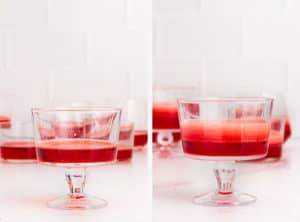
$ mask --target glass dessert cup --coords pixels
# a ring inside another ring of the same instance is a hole
[[[3,129],[9,129],[11,126],[11,121],[10,117],[6,116],[0,115],[0,124],[1,124],[0,128]]]
[[[134,152],[141,152],[145,151],[147,143],[148,143],[148,134],[147,130],[148,120],[148,114],[147,116],[148,110],[148,104],[146,100],[136,99],[135,98],[133,109],[134,113],[132,115],[132,119],[134,123],[134,149],[133,147]]]
[[[118,146],[117,160],[120,161],[127,161],[131,160],[133,155],[134,131],[134,125],[133,123],[129,123],[131,124],[124,125],[120,127],[119,141]]]
[[[153,143],[156,144],[156,149],[163,153],[167,153],[171,152],[172,147],[175,152],[174,148],[176,148],[180,139],[180,135],[179,122],[177,106],[176,102],[154,102],[152,107],[153,117]]]
[[[15,96],[11,94],[0,94],[0,119],[1,129],[9,129],[11,126],[11,120],[13,108],[14,105],[15,107],[15,103],[14,103],[16,100]]]
[[[272,121],[272,130],[274,130],[280,133],[283,137],[283,142],[280,142],[283,144],[291,137],[292,131],[289,117],[288,112],[287,104],[286,103],[286,99],[283,92],[277,91],[269,93],[263,93],[263,96],[267,96],[268,97],[273,98],[274,102],[273,101]],[[277,132],[277,136],[275,135],[270,135],[274,138],[275,136],[278,144],[279,141],[279,136]],[[276,134],[276,132],[274,133],[272,134]]]
[[[181,150],[179,149],[180,145],[181,135],[180,137],[179,117],[177,103],[177,99],[183,97],[190,96],[194,96],[196,92],[196,88],[189,86],[173,86],[171,87],[156,87],[154,90],[154,96],[152,108],[152,113],[153,119],[152,123],[153,129],[153,135],[152,135],[154,147],[154,151],[158,151],[160,157],[176,156],[180,154]],[[198,110],[194,110],[195,112]]]
[[[48,207],[58,209],[66,209],[70,210],[77,209],[95,209],[104,207],[108,204],[105,200],[85,194],[84,189],[86,181],[86,168],[93,166],[114,163],[117,158],[117,145],[119,133],[120,117],[121,112],[119,109],[103,107],[59,108],[36,108],[32,109],[35,138],[36,151],[38,163],[53,166],[65,167],[65,175],[70,192],[69,194],[58,198],[48,202]],[[105,118],[105,121],[98,120]]]
[[[269,158],[273,158],[280,159],[282,156],[282,151],[284,140],[284,136],[285,120],[285,116],[277,116],[272,118],[270,134],[269,140],[269,144],[268,153],[266,157]]]
[[[10,128],[1,128],[1,143],[0,145],[1,159],[6,162],[11,163],[31,163],[36,162],[36,153],[33,135],[33,130],[31,122],[21,121],[12,121],[10,124]]]
[[[148,135],[147,130],[135,130],[134,133],[134,150],[137,151],[142,151],[147,144],[148,140]]]
[[[184,155],[190,158],[205,160],[216,161],[214,172],[217,180],[218,190],[193,197],[193,203],[202,205],[215,206],[236,206],[249,204],[255,202],[256,197],[250,194],[237,192],[233,190],[233,182],[235,178],[235,161],[261,159],[267,155],[270,129],[270,122],[273,100],[269,98],[244,98],[184,99],[178,100],[180,119],[181,136]],[[197,115],[191,113],[189,107],[192,105],[200,106],[201,103],[201,114]],[[243,112],[250,108],[262,110],[258,112]]]

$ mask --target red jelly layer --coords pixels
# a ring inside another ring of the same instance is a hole
[[[148,139],[148,135],[146,130],[136,130],[134,133],[134,146],[145,146],[147,143]]]
[[[235,119],[233,120],[216,121],[210,120],[189,120],[183,121],[181,128],[183,151],[187,154],[205,156],[255,156],[267,154],[269,131],[270,128],[266,121],[262,120],[249,120]]]
[[[153,104],[152,112],[153,114],[153,119],[152,124],[153,122],[153,129],[178,129],[179,127],[179,122],[177,104],[176,102],[157,102]]]
[[[0,147],[1,151],[1,158],[5,160],[32,160],[36,159],[36,154],[34,142],[30,141],[8,141],[3,143],[2,143]]]
[[[132,158],[133,154],[133,152],[132,148],[128,148],[130,149],[126,148],[118,147],[117,160],[120,161],[130,160]]]
[[[267,151],[267,143],[266,141],[262,142],[239,142],[235,143],[219,142],[194,142],[182,141],[183,149],[183,151],[187,154],[205,156],[246,156],[261,155],[265,155]]]
[[[271,130],[270,133],[269,141],[269,145],[267,157],[278,158],[280,158],[282,155],[282,147],[283,141],[284,143],[283,137],[280,132],[275,130]]]
[[[288,117],[286,119],[284,131],[284,142],[285,142],[291,137],[292,133],[292,131],[290,121]]]
[[[117,146],[109,142],[91,139],[66,139],[64,140],[54,140],[42,141],[37,144],[37,152],[38,160],[42,162],[57,163],[93,163],[110,162],[116,160],[117,150]]]
[[[9,129],[11,126],[11,119],[9,117],[5,116],[0,116],[0,128],[5,129]]]

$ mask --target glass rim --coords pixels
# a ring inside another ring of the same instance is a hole
[[[112,112],[121,113],[121,108],[114,107],[108,106],[83,106],[79,107],[65,106],[56,106],[52,107],[51,106],[47,107],[37,107],[31,108],[31,110],[33,113],[40,112],[57,112],[55,111],[62,112],[97,112],[95,111],[104,112]]]
[[[274,99],[270,97],[198,97],[196,98],[183,98],[177,99],[177,102],[180,103],[190,103],[209,102],[218,102],[222,103],[231,102],[237,103],[242,102],[250,103],[255,102],[272,102]]]

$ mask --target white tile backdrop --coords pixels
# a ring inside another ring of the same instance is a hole
[[[193,84],[198,81],[202,93],[208,95],[234,95],[257,94],[263,92],[281,92],[285,95],[295,137],[300,137],[300,84],[300,5],[299,0],[171,0],[154,0],[153,60],[154,84]]]
[[[42,0],[0,0],[0,94],[15,94],[16,98],[13,102],[22,110],[32,106],[51,102],[89,101],[99,103],[104,103],[110,100],[128,100],[129,94],[144,105],[147,95],[147,79],[151,59],[151,42],[148,36],[152,28],[147,20],[150,14],[144,13],[149,7],[148,0]],[[140,110],[146,110],[143,106]]]

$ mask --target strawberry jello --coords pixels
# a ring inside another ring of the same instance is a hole
[[[178,112],[177,103],[175,102],[155,102],[152,109],[153,115],[153,129],[179,129],[179,123]]]
[[[222,159],[245,160],[256,158],[261,158],[266,156],[268,148],[268,141],[270,129],[269,123],[261,119],[251,119],[247,120],[243,119],[221,120],[209,120],[190,119],[182,121],[181,125],[181,134],[183,149],[184,153],[189,156],[200,159],[218,159],[221,157]]]

